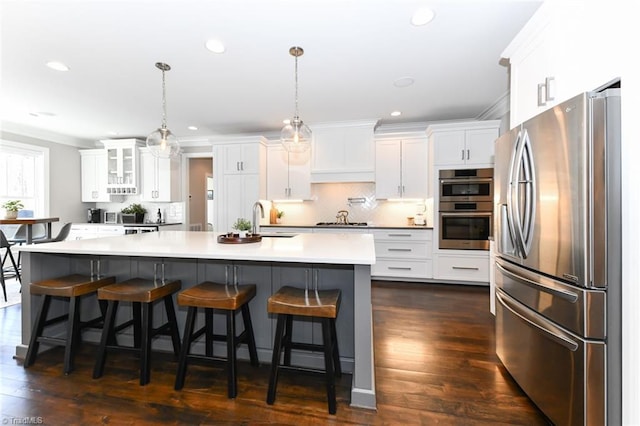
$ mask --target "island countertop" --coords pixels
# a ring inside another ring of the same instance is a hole
[[[19,249],[26,252],[130,256],[182,258],[264,261],[371,265],[375,263],[375,249],[373,236],[369,234],[332,233],[324,234],[301,233],[290,237],[263,237],[261,242],[237,244],[225,244],[216,242],[219,233],[207,232],[177,231],[152,232],[113,237],[79,240],[72,240],[23,246]]]

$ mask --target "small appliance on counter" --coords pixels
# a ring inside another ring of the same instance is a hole
[[[101,223],[101,209],[91,208],[90,207],[87,211],[87,217],[88,223]]]
[[[118,213],[116,212],[105,212],[104,215],[104,223],[110,224],[114,224],[118,223]]]

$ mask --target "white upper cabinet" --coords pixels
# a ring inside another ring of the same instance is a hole
[[[143,142],[135,139],[122,139],[118,140],[102,140],[107,153],[107,191],[111,194],[133,195],[138,193],[139,155],[138,149],[143,146]]]
[[[316,183],[329,182],[374,182],[375,158],[374,127],[378,121],[357,121],[314,125],[310,126],[312,130],[313,136],[311,170],[311,181]]]
[[[227,174],[235,174],[258,173],[259,171],[261,156],[261,147],[256,143],[238,143],[234,144],[224,145],[223,151],[222,149],[224,173]]]
[[[499,135],[500,122],[497,120],[487,121],[448,123],[430,125],[426,131],[429,138],[431,158],[434,166],[439,167],[446,166],[450,167],[473,166],[493,166],[494,144]]]
[[[376,140],[375,183],[376,198],[382,199],[397,198],[416,198],[423,199],[428,197],[428,149],[427,138],[392,139]]]
[[[310,152],[298,153],[290,153],[285,150],[283,146],[278,144],[267,147],[267,198],[270,200],[307,200],[311,198],[310,165]]]
[[[140,148],[141,178],[141,189],[140,193],[142,201],[165,202],[172,202],[181,200],[181,160],[179,156],[174,158],[159,158],[155,156],[146,148]]]
[[[102,149],[79,150],[81,157],[81,186],[82,202],[110,202],[110,197],[107,191],[107,151]]]
[[[617,72],[625,55],[616,53],[619,48],[617,42],[612,43],[607,40],[618,40],[612,35],[619,32],[615,9],[598,7],[587,2],[544,2],[503,53],[502,57],[508,59],[510,64],[510,129],[539,113],[583,92],[594,90],[606,84],[619,76]],[[621,40],[626,38],[623,34]]]

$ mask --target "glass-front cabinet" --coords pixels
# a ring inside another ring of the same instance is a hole
[[[101,141],[104,145],[107,152],[107,192],[110,194],[130,195],[138,193],[139,155],[138,148],[143,146],[143,142],[135,139],[124,139],[120,140],[107,140]]]

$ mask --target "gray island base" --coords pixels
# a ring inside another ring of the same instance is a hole
[[[275,317],[267,314],[266,303],[268,297],[284,285],[322,289],[337,288],[342,291],[342,300],[336,324],[343,372],[352,373],[351,406],[376,409],[371,298],[371,266],[375,261],[373,236],[369,234],[301,234],[288,238],[264,238],[261,242],[249,244],[221,244],[216,241],[218,234],[206,232],[167,231],[159,233],[147,233],[97,239],[67,241],[26,246],[22,248],[23,282],[27,283],[76,273],[89,275],[99,269],[100,275],[113,275],[118,281],[136,277],[161,279],[182,280],[182,290],[206,281],[257,285],[257,296],[249,303],[260,362],[270,364],[275,330]],[[40,296],[30,296],[28,291],[22,291],[22,344],[16,347],[16,356],[24,360]],[[294,328],[294,338],[303,342],[321,344],[322,334],[320,322],[301,318]],[[292,361],[299,365],[316,368],[324,368],[322,353],[293,352]],[[97,301],[92,297],[82,303],[82,314],[85,318],[99,312]],[[162,336],[153,341],[153,350],[172,351],[169,337]],[[51,307],[51,315],[66,313],[66,303],[55,300]],[[225,333],[224,316],[218,315],[214,320],[215,333]],[[177,316],[182,336],[187,309],[177,307]],[[99,330],[83,333],[83,340],[99,343]],[[131,309],[119,309],[118,322],[131,318]],[[154,322],[163,322],[161,306],[154,306]],[[223,341],[213,349],[217,355],[224,356],[226,352]],[[204,354],[204,342],[198,342],[191,351]],[[237,356],[248,360],[248,352],[243,344]],[[120,339],[127,344],[132,344],[132,335],[125,335]],[[62,324],[54,333],[65,334]],[[236,325],[241,329],[242,325],[240,320]]]

